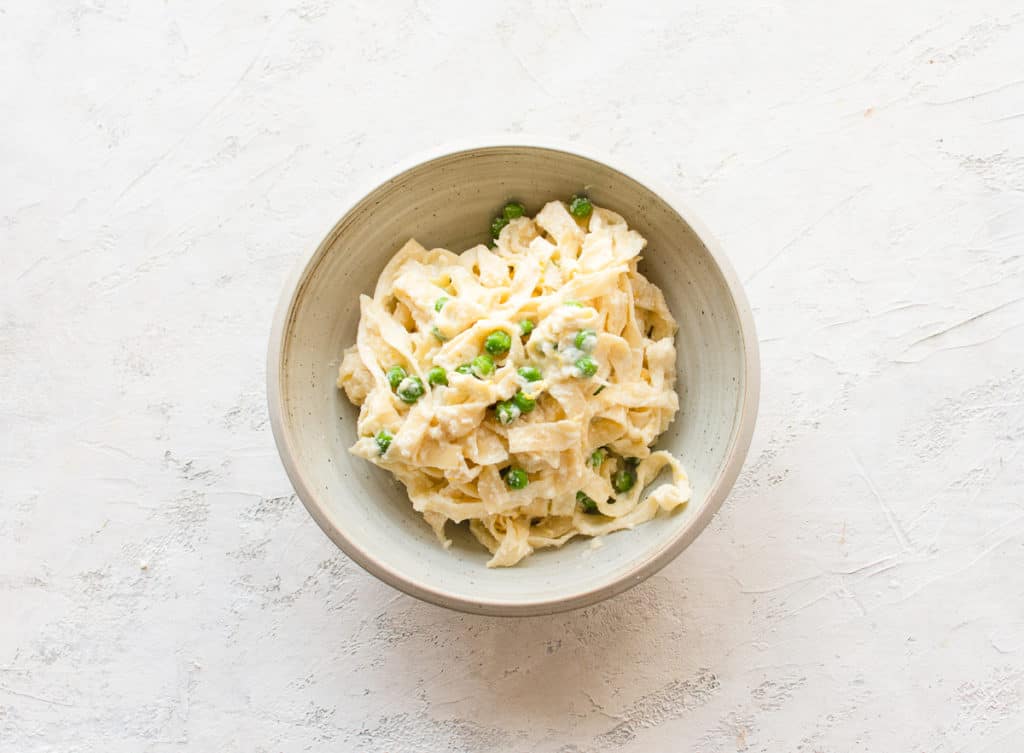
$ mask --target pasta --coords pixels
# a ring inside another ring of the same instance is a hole
[[[458,254],[408,241],[384,268],[372,297],[361,295],[357,342],[344,352],[337,384],[360,409],[357,440],[349,451],[393,473],[405,486],[413,505],[447,548],[446,523],[468,521],[470,531],[492,553],[488,567],[513,566],[538,548],[560,546],[576,535],[597,536],[629,528],[684,505],[691,498],[687,475],[672,454],[649,449],[678,413],[674,337],[677,327],[660,290],[636,269],[646,241],[617,214],[578,199],[569,205],[553,200],[531,219],[514,203],[495,224],[495,247],[480,245]],[[645,492],[664,469],[671,480]]]

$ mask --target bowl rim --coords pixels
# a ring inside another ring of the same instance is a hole
[[[302,255],[287,278],[273,318],[267,353],[267,400],[272,432],[282,464],[300,500],[321,529],[346,555],[371,574],[396,589],[424,601],[461,612],[497,616],[527,616],[551,614],[589,606],[623,592],[647,579],[677,557],[704,529],[723,504],[741,470],[751,443],[758,413],[761,375],[759,349],[752,312],[739,278],[717,240],[673,190],[635,169],[625,170],[595,150],[566,143],[517,135],[434,147],[401,160],[388,169],[375,171],[350,192],[339,219],[311,252]],[[286,414],[282,391],[284,355],[294,309],[310,272],[318,265],[331,242],[354,208],[371,192],[424,164],[467,152],[520,148],[550,150],[591,161],[622,174],[658,196],[688,224],[710,255],[724,280],[738,315],[746,373],[740,403],[738,425],[729,444],[722,468],[708,490],[707,500],[701,513],[674,537],[610,581],[590,589],[561,597],[517,600],[469,599],[407,576],[388,567],[330,522],[323,505],[302,471],[286,430]]]

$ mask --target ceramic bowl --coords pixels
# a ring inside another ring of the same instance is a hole
[[[274,322],[268,360],[269,411],[277,447],[295,490],[316,522],[345,553],[371,573],[404,592],[439,605],[469,612],[511,616],[549,613],[589,605],[635,585],[667,564],[692,542],[723,503],[743,463],[755,423],[759,390],[759,360],[752,318],[738,280],[714,240],[677,202],[602,160],[561,148],[514,145],[471,148],[423,160],[375,187],[350,207],[287,284]],[[412,507],[402,485],[385,472],[346,451],[355,440],[357,410],[335,386],[341,351],[355,341],[359,293],[371,293],[384,264],[410,236],[427,246],[460,251],[488,240],[489,221],[509,198],[520,200],[532,216],[547,201],[583,191],[597,204],[618,212],[648,240],[641,268],[662,290],[679,326],[677,340],[680,412],[656,446],[676,454],[689,473],[694,496],[684,510],[602,538],[599,548],[582,536],[559,549],[542,549],[512,568],[487,569],[488,554],[465,529],[448,524],[454,545],[446,551]]]

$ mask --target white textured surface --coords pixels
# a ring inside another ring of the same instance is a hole
[[[0,751],[649,751],[1020,751],[1024,725],[1024,166],[1024,14],[1014,2],[709,3],[690,9],[572,0],[556,5],[415,2],[339,4],[324,2],[143,3],[99,1],[12,3],[0,10],[0,57],[3,71],[0,320]],[[454,614],[398,595],[341,557],[291,496],[264,419],[263,360],[268,323],[285,273],[331,227],[351,186],[436,141],[499,130],[580,138],[679,186],[728,250],[748,288],[760,329],[765,376],[761,419],[745,474],[717,520],[674,564],[634,591],[584,612],[512,622]]]

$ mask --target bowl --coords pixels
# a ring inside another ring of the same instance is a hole
[[[629,588],[665,566],[695,539],[724,501],[744,461],[754,427],[759,396],[759,359],[752,317],[739,282],[715,241],[682,205],[604,161],[567,149],[535,145],[508,145],[463,149],[422,160],[376,186],[350,207],[286,285],[276,316],[269,344],[268,373],[269,416],[283,464],[300,499],[326,534],[353,560],[383,581],[413,596],[446,607],[474,613],[516,616],[550,613],[589,605]],[[335,386],[340,354],[356,337],[359,293],[371,293],[386,262],[410,236],[427,246],[460,251],[487,241],[490,219],[511,197],[522,202],[531,216],[547,201],[582,191],[597,204],[618,212],[648,240],[641,269],[661,288],[680,328],[677,337],[680,413],[656,446],[673,452],[688,471],[694,495],[683,511],[660,515],[648,523],[602,537],[600,547],[580,536],[559,549],[542,549],[512,568],[487,569],[488,552],[465,531],[449,523],[453,546],[446,551],[411,505],[403,486],[386,472],[350,454],[358,411]]]

